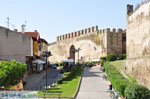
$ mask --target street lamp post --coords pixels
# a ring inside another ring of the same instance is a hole
[[[77,49],[76,49],[71,53],[75,53],[78,52],[78,64],[79,62],[79,51],[82,49],[79,48]]]
[[[77,50],[78,54],[78,64],[79,62],[79,51],[82,49],[78,48]]]
[[[47,58],[51,56],[52,56],[51,52],[48,51],[44,51],[42,55],[44,55],[42,56],[46,58],[46,91],[47,89],[47,67],[48,69]]]

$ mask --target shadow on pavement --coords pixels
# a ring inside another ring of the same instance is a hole
[[[84,77],[103,77],[98,74],[103,73],[103,71],[102,73],[99,69],[99,72],[97,69],[96,73],[95,71],[92,71],[92,69],[96,69],[98,68],[93,67],[91,68],[85,67],[84,72],[83,78]]]

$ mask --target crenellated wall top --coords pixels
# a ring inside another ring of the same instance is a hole
[[[106,33],[125,33],[125,30],[118,28],[120,29],[113,28],[112,30],[109,28],[98,30],[98,26],[94,26],[96,27],[87,28],[82,30],[77,31],[62,35],[58,36],[57,37],[57,41],[59,41],[63,40],[70,39],[77,37],[83,36],[92,33],[90,34],[95,33],[99,34]]]
[[[98,31],[98,26],[94,26],[92,27],[80,30],[74,32],[68,33],[63,35],[57,36],[57,41],[68,39],[80,36],[85,35],[90,33],[94,33],[94,32]]]
[[[138,15],[142,14],[146,15],[149,14],[150,10],[150,0],[145,0],[147,1],[143,1],[136,6],[134,10],[133,5],[128,4],[127,7],[127,16],[131,17],[128,19],[132,20],[130,19],[135,19]]]

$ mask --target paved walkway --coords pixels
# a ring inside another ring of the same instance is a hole
[[[109,88],[108,84],[109,86],[109,82],[104,80],[103,79],[103,75],[106,74],[101,72],[99,67],[94,67],[90,68],[86,67],[84,70],[83,76],[80,89],[79,88],[79,92],[77,96],[77,99],[111,99],[109,95],[108,88]]]
[[[26,84],[24,87],[24,90],[40,90],[45,89],[46,74],[46,72],[44,71],[40,73],[37,73],[30,75],[26,78],[27,83]],[[47,84],[50,85],[54,83],[57,79],[61,78],[61,75],[59,74],[60,70],[58,69],[50,69],[48,70],[47,71]]]

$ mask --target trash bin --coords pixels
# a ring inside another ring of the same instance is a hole
[[[112,90],[112,84],[110,82],[109,86],[109,90]]]

